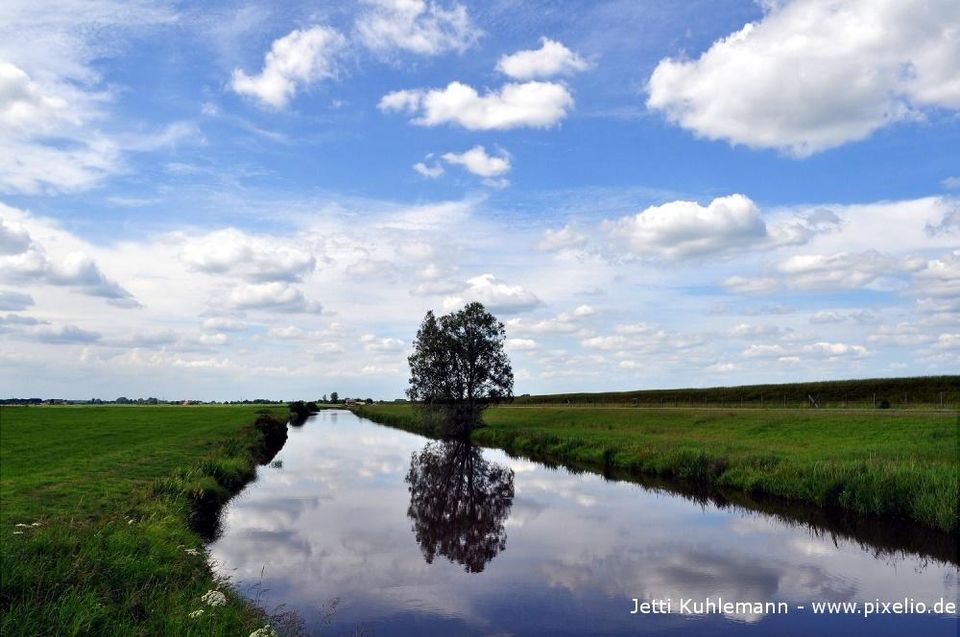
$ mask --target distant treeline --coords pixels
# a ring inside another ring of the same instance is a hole
[[[918,405],[951,407],[960,404],[960,375],[904,378],[888,378],[702,388],[693,388],[590,393],[573,393],[542,395],[523,395],[515,398],[514,404],[614,404],[644,406],[703,406],[799,407],[901,408]]]

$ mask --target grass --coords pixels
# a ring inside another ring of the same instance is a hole
[[[960,492],[960,421],[955,413],[883,410],[860,412],[823,410],[649,409],[598,407],[504,406],[486,411],[486,426],[472,432],[473,442],[548,462],[641,476],[659,476],[695,484],[743,491],[755,496],[771,496],[860,513],[906,519],[950,533],[957,533]],[[424,433],[411,405],[376,405],[359,408],[358,413],[381,423]]]
[[[208,566],[202,540],[195,528],[254,476],[257,460],[266,459],[285,431],[286,407],[267,409],[268,413],[283,420],[260,416],[261,405],[214,406],[0,407],[0,632],[4,635],[247,635],[266,621],[263,613],[233,593],[227,584],[215,580]],[[207,591],[216,589],[226,594],[226,605],[211,608],[199,600]],[[203,607],[205,613],[194,619],[188,614]]]
[[[874,409],[886,402],[891,407],[899,409],[929,409],[933,408],[956,409],[960,401],[960,375],[919,377],[863,379],[703,388],[695,388],[539,395],[526,395],[515,398],[515,404],[604,405],[670,407],[717,407],[724,408],[754,406],[768,409],[808,407],[812,397],[822,407]]]

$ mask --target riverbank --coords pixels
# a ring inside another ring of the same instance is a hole
[[[538,406],[502,406],[485,412],[487,426],[472,432],[474,443],[498,448],[539,461],[626,475],[655,476],[696,484],[739,490],[758,497],[768,496],[871,515],[905,519],[949,533],[960,533],[957,505],[960,496],[959,423],[956,413],[883,410],[856,412],[825,410],[647,409]],[[410,405],[375,405],[356,408],[356,413],[380,423],[426,435]]]
[[[220,507],[255,476],[257,463],[268,461],[286,439],[286,407],[242,406],[0,407],[0,576],[0,632],[4,635],[76,635],[99,634],[160,635],[246,635],[266,622],[264,613],[214,578],[208,566],[201,532],[209,531]]]

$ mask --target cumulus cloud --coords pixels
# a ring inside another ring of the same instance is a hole
[[[814,254],[792,256],[778,264],[777,269],[786,279],[791,287],[802,289],[847,288],[856,288],[872,284],[882,277],[897,274],[905,267],[903,260],[882,254],[876,251],[867,251],[859,253]]]
[[[314,303],[308,302],[301,290],[285,282],[274,282],[268,283],[241,285],[234,288],[229,294],[227,301],[230,307],[240,310],[259,310],[273,312],[321,312],[321,307]]]
[[[479,301],[492,312],[511,313],[532,309],[542,303],[534,293],[520,285],[510,285],[499,280],[493,274],[483,274],[466,280],[466,286],[458,295],[446,297],[443,301],[444,310],[449,311],[456,310],[468,302]]]
[[[505,55],[500,58],[497,65],[497,70],[512,78],[520,80],[543,79],[559,75],[571,75],[588,69],[591,64],[559,42],[545,37],[540,37],[541,47],[535,50],[522,50],[509,55]]]
[[[744,195],[734,194],[714,199],[705,207],[693,201],[675,201],[657,206],[652,206],[635,215],[604,223],[604,228],[614,241],[624,246],[636,256],[647,259],[675,260],[727,255],[744,248],[758,245],[768,241],[767,229],[754,202]]]
[[[303,30],[296,30],[274,41],[266,55],[261,73],[250,76],[239,67],[232,72],[231,87],[236,93],[256,99],[261,105],[275,109],[282,109],[293,99],[299,89],[305,88],[319,81],[335,77],[337,73],[337,58],[346,46],[346,38],[330,27],[319,25]]]
[[[537,342],[531,339],[519,338],[507,338],[505,342],[505,347],[510,350],[517,351],[529,351],[537,348]]]
[[[510,157],[505,154],[498,156],[488,154],[482,145],[478,145],[461,153],[448,152],[442,156],[443,160],[451,164],[461,165],[472,174],[487,178],[498,177],[510,171],[511,167]]]
[[[424,162],[418,162],[413,165],[413,169],[422,176],[429,179],[436,179],[443,175],[445,171],[442,165],[436,164],[429,166]]]
[[[360,337],[360,341],[367,351],[376,352],[395,352],[403,349],[404,343],[402,340],[390,337],[378,337],[373,334],[365,334]]]
[[[661,352],[691,348],[702,344],[703,340],[700,336],[683,334],[654,325],[642,323],[622,324],[615,326],[613,334],[584,338],[580,342],[584,348],[618,352]]]
[[[870,352],[866,347],[856,344],[820,341],[797,346],[786,346],[779,344],[757,344],[751,345],[744,350],[742,355],[747,358],[772,358],[787,362],[795,362],[804,358],[810,358],[831,361],[850,358],[858,359],[868,356]]]
[[[726,278],[722,281],[721,285],[729,291],[740,294],[759,294],[771,292],[777,289],[780,286],[778,280],[772,277],[746,277],[737,275]]]
[[[796,0],[771,6],[763,18],[716,42],[697,59],[662,59],[649,79],[647,107],[663,112],[672,122],[709,139],[720,139],[757,148],[778,148],[800,158],[848,142],[866,138],[876,130],[896,122],[921,117],[929,108],[960,109],[960,42],[955,34],[960,25],[960,5],[953,0],[919,1],[861,0],[839,3],[829,0]]]
[[[878,319],[876,314],[868,310],[820,310],[811,315],[809,321],[814,324],[824,324],[850,322],[854,322],[862,324],[875,323]]]
[[[868,337],[868,341],[879,344],[899,346],[899,347],[920,345],[928,343],[935,339],[933,336],[923,331],[916,325],[903,322],[895,325],[881,325]]]
[[[295,282],[316,269],[316,259],[309,251],[296,245],[295,239],[251,235],[232,228],[228,228],[197,237],[185,238],[180,258],[190,269],[211,274],[225,274],[242,278],[254,282],[277,281]]]
[[[356,28],[360,41],[371,50],[387,54],[394,50],[401,50],[423,55],[435,55],[450,51],[462,52],[475,44],[482,32],[473,25],[465,6],[454,4],[445,9],[440,3],[423,0],[364,0],[369,9],[357,18]]]
[[[440,89],[416,89],[391,92],[381,98],[378,107],[385,112],[401,112],[412,116],[414,124],[431,127],[446,124],[455,124],[470,130],[502,130],[520,127],[547,128],[564,119],[575,102],[566,87],[558,83],[535,81],[520,83],[510,83],[481,95],[471,86],[455,81]]]
[[[587,235],[579,231],[571,223],[559,229],[546,229],[543,234],[542,238],[537,245],[537,249],[544,252],[555,252],[559,251],[579,248],[585,245],[588,239]]]
[[[94,260],[81,251],[70,252],[61,259],[52,259],[48,257],[46,249],[32,239],[27,231],[4,221],[0,221],[0,228],[8,237],[4,243],[5,249],[0,252],[0,280],[23,283],[38,283],[69,287],[87,295],[106,299],[109,304],[119,307],[140,307],[140,303],[121,285],[104,274]]]
[[[596,310],[591,306],[584,304],[577,307],[571,312],[562,312],[551,318],[537,319],[532,320],[518,317],[507,320],[505,325],[511,333],[530,334],[568,334],[577,332],[583,329],[583,319],[596,315]]]
[[[227,331],[234,332],[246,330],[249,326],[244,322],[236,319],[225,317],[213,317],[205,319],[200,326],[204,331],[221,332]]]

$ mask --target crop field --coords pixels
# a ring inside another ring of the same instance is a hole
[[[254,452],[263,442],[263,434],[252,426],[263,406],[84,406],[80,407],[0,407],[0,524],[2,559],[0,601],[0,634],[7,635],[78,635],[101,634],[146,635],[245,635],[264,623],[262,614],[211,577],[200,536],[189,527],[193,504],[213,498],[224,499],[254,475]],[[224,593],[224,605],[214,606],[200,600],[210,589]],[[272,416],[286,418],[286,407],[271,409]]]
[[[858,513],[904,518],[949,532],[958,532],[958,498],[960,494],[960,425],[956,412],[908,410],[847,411],[816,409],[751,409],[617,408],[609,406],[510,406],[491,408],[485,414],[486,426],[472,432],[472,441],[543,461],[643,475],[660,476],[854,511]],[[415,431],[422,429],[412,406],[400,404],[362,407],[357,412],[379,422]]]

